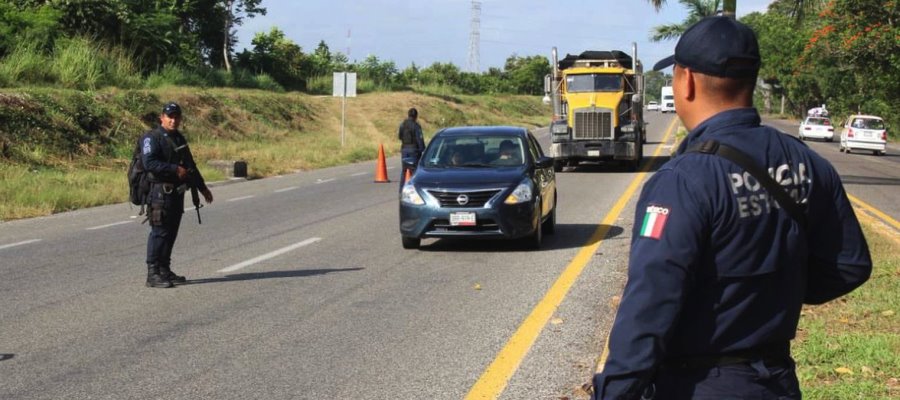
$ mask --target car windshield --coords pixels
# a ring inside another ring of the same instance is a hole
[[[575,75],[568,75],[566,78],[566,88],[568,92],[617,92],[622,89],[623,79],[621,75],[613,74],[579,74]]]
[[[852,128],[881,130],[884,129],[884,123],[881,119],[860,118],[856,118],[851,125]]]
[[[807,124],[810,125],[820,125],[829,126],[831,125],[831,121],[827,118],[808,118],[807,120]]]
[[[525,159],[525,148],[521,139],[515,136],[501,135],[473,135],[462,136],[454,135],[436,136],[429,145],[423,158],[425,167],[446,168],[492,168],[524,165]]]

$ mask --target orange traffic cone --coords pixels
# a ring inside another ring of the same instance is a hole
[[[388,178],[384,151],[383,144],[380,144],[377,163],[376,165],[375,178],[374,183],[385,183],[390,182]]]

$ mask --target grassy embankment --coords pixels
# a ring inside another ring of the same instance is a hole
[[[379,144],[383,144],[389,156],[400,151],[395,131],[409,107],[418,107],[426,138],[442,127],[459,125],[504,124],[535,127],[547,123],[548,111],[537,96],[466,96],[403,92],[366,94],[347,100],[345,146],[341,146],[341,104],[338,98],[250,90],[168,87],[149,90],[106,89],[94,92],[57,89],[0,89],[0,220],[32,217],[85,207],[127,201],[125,174],[136,138],[151,126],[163,102],[175,99],[186,109],[183,128],[205,177],[210,181],[222,179],[222,175],[204,164],[209,160],[247,160],[251,177],[257,178],[372,159],[376,158]]]
[[[856,212],[862,222],[874,263],[873,274],[869,281],[851,294],[824,305],[804,307],[797,338],[794,342],[794,353],[805,398],[829,400],[850,399],[900,399],[900,330],[896,314],[900,307],[900,235],[858,208]]]

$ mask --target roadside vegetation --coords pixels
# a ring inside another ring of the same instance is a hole
[[[276,94],[262,90],[208,89],[167,87],[153,90],[131,90],[107,89],[93,92],[55,89],[0,90],[0,132],[13,133],[0,139],[0,220],[38,216],[85,207],[126,201],[125,173],[137,138],[155,123],[162,103],[176,99],[186,111],[183,127],[204,174],[211,181],[222,179],[222,174],[204,165],[207,160],[246,160],[251,178],[256,178],[373,159],[382,143],[390,156],[400,151],[395,131],[409,107],[418,107],[426,138],[442,127],[459,125],[514,124],[533,127],[545,124],[548,110],[536,96],[476,96],[438,93],[400,92],[366,94],[347,100],[345,144],[341,146],[341,103],[339,98],[292,93]]]
[[[856,212],[862,222],[874,263],[873,274],[868,282],[847,296],[824,305],[804,307],[793,353],[798,365],[798,373],[805,398],[826,400],[861,399],[900,399],[900,332],[897,313],[900,308],[900,239],[895,232],[858,208]]]

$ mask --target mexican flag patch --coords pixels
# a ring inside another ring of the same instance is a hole
[[[659,240],[667,221],[670,210],[668,208],[656,205],[650,205],[647,207],[640,232],[640,236]]]

